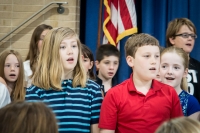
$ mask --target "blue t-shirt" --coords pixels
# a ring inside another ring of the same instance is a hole
[[[180,104],[181,102],[182,109],[184,116],[190,116],[190,115],[195,113],[199,111],[200,111],[200,106],[197,99],[193,96],[189,94],[185,91],[183,91],[179,94]]]
[[[28,101],[41,101],[45,103],[52,109],[56,116],[57,122],[58,120],[59,132],[62,133],[90,133],[90,128],[91,124],[97,124],[99,121],[100,109],[102,101],[102,96],[100,88],[99,89],[100,86],[93,81],[92,80],[88,80],[85,88],[78,87],[74,88],[72,86],[72,80],[64,80],[62,83],[62,89],[61,91],[57,91],[52,89],[48,90],[45,90],[34,85],[27,89],[25,99]]]

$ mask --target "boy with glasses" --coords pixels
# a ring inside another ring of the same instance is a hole
[[[195,40],[197,37],[196,32],[196,28],[195,26],[189,19],[185,18],[178,18],[169,22],[168,27],[166,33],[166,37],[167,47],[174,46],[181,48],[186,52],[188,53],[189,63],[189,67],[187,79],[188,81],[188,87],[189,93],[195,96],[198,100],[200,102],[200,62],[189,56],[189,55],[193,49],[194,48]]]

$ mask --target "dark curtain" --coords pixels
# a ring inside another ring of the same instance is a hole
[[[155,37],[159,40],[161,46],[165,46],[165,34],[168,22],[175,18],[185,17],[190,19],[195,25],[197,29],[197,35],[198,37],[195,42],[195,46],[190,56],[200,61],[200,53],[199,55],[200,47],[200,9],[199,11],[200,5],[200,0],[135,0],[137,17],[137,25],[139,33],[141,32],[150,34]],[[100,2],[95,0],[81,0],[81,6],[80,35],[81,41],[85,44],[92,50],[95,58],[95,53],[97,48],[98,18]],[[119,69],[117,75],[119,83],[123,81],[129,77],[132,71],[128,66],[125,59],[124,49],[124,45],[128,37],[125,38],[120,41],[120,50],[121,56]]]

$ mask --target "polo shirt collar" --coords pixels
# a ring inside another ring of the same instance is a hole
[[[153,78],[151,88],[149,88],[154,90],[152,91],[157,91],[161,89],[162,87],[162,83],[161,83],[158,81],[154,79]],[[137,91],[134,84],[133,79],[133,73],[132,73],[129,79],[128,88],[129,91],[135,91],[136,92]]]

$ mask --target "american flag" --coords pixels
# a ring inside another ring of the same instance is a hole
[[[136,17],[135,4],[134,0],[104,0],[105,9],[104,12],[104,16],[103,29],[104,35],[103,40],[103,44],[105,44],[109,43],[114,45],[117,46],[120,40],[127,36],[137,32],[137,26]]]

